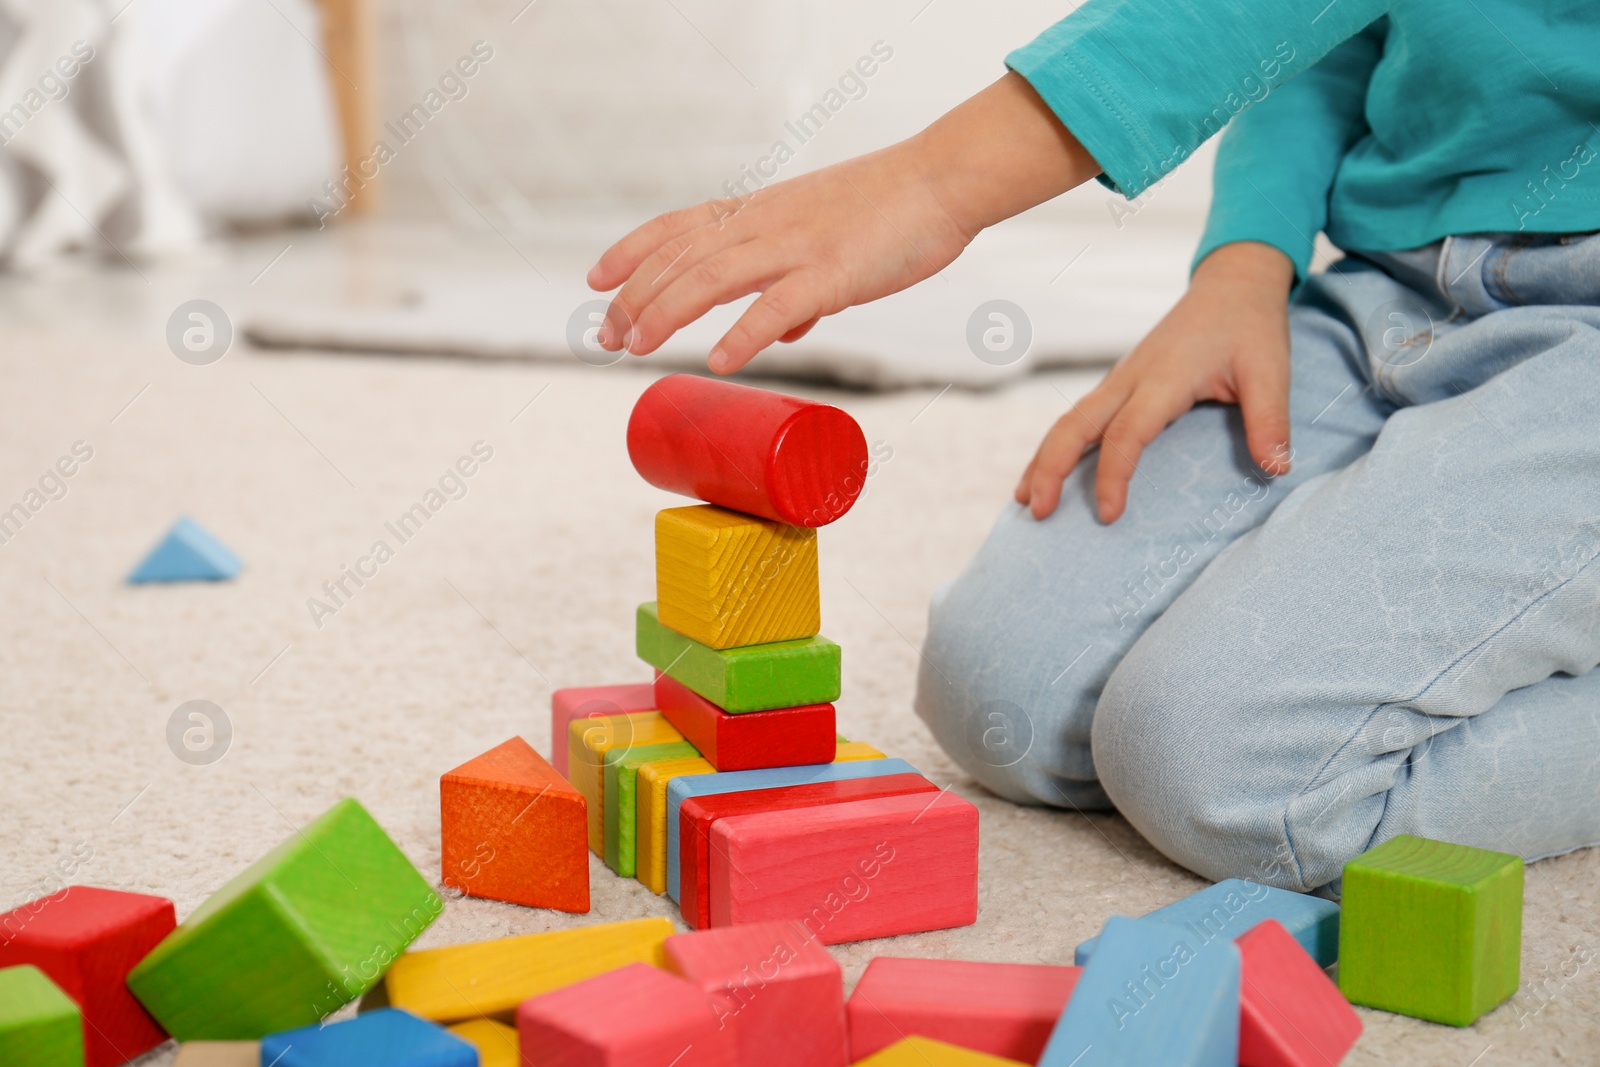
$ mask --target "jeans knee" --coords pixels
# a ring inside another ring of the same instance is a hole
[[[1270,774],[1252,778],[1249,717],[1236,714],[1241,689],[1200,641],[1164,642],[1158,626],[1127,654],[1107,682],[1096,709],[1092,733],[1092,755],[1102,786],[1116,808],[1164,855],[1192,871],[1214,880],[1237,877],[1294,890],[1306,890],[1284,831],[1283,811],[1290,794],[1281,795]]]

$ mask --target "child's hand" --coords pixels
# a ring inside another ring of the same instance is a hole
[[[606,252],[588,275],[591,287],[604,291],[626,281],[613,301],[599,338],[602,347],[645,356],[712,307],[763,291],[710,353],[709,369],[722,374],[738,369],[775,341],[798,339],[822,316],[902,290],[947,266],[974,237],[944,209],[927,178],[917,142],[910,142],[762,188],[749,197],[710,202],[657,217],[630,233]]]
[[[587,276],[590,286],[603,292],[622,284],[597,338],[604,349],[645,355],[713,307],[758,292],[762,293],[714,348],[707,363],[717,373],[736,371],[770,343],[797,340],[821,317],[901,290],[941,270],[985,227],[1037,204],[1096,175],[1101,168],[1020,77],[1009,73],[914,137],[885,150],[759,189],[751,196],[708,203],[652,219],[610,248]]]
[[[1051,427],[1016,488],[1015,497],[1040,520],[1055,511],[1063,480],[1090,446],[1100,444],[1096,494],[1101,522],[1112,523],[1124,512],[1129,482],[1143,448],[1166,427],[1202,399],[1241,405],[1250,455],[1263,470],[1274,476],[1287,473],[1289,452],[1288,390],[1290,377],[1287,296],[1295,272],[1287,256],[1268,245],[1242,241],[1217,248],[1199,265],[1183,298],[1132,351],[1112,368],[1103,381]]]

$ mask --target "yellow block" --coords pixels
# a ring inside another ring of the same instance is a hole
[[[670,780],[681,775],[716,773],[716,768],[705,759],[695,758],[643,764],[637,769],[636,806],[636,878],[657,895],[666,893],[667,791]],[[883,759],[883,753],[867,743],[842,741],[837,744],[835,762]]]
[[[574,719],[569,726],[568,779],[585,796],[589,847],[599,856],[604,857],[604,798],[603,757],[608,750],[683,741],[682,735],[657,710],[617,715]]]
[[[477,1048],[479,1053],[479,1067],[523,1067],[520,1058],[519,1038],[517,1030],[505,1024],[487,1019],[476,1019],[448,1027],[449,1031]]]
[[[709,505],[664,509],[656,517],[657,613],[662,624],[717,650],[814,636],[821,630],[816,531],[784,524]]]
[[[183,1043],[179,1048],[174,1067],[260,1067],[259,1043],[254,1041],[195,1041]]]
[[[675,931],[670,919],[658,917],[403,953],[390,967],[385,980],[390,1005],[444,1025],[482,1017],[512,1023],[519,1002],[635,962],[664,966],[663,941]]]
[[[864,1059],[857,1061],[856,1067],[1022,1067],[1019,1061],[995,1056],[919,1036],[912,1035]]]

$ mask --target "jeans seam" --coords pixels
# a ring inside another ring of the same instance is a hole
[[[1301,885],[1306,884],[1304,870],[1289,822],[1289,807],[1308,793],[1324,772],[1362,733],[1375,716],[1386,709],[1406,706],[1419,700],[1453,669],[1527,615],[1533,609],[1582,575],[1600,558],[1600,552],[1595,552],[1569,576],[1531,600],[1504,622],[1444,666],[1412,696],[1403,700],[1389,701],[1376,705],[1340,746],[1334,750],[1285,807],[1283,819],[1285,836]],[[1448,716],[1459,723],[1474,716]],[[1385,808],[1390,790],[1385,790]],[[1426,712],[1417,713],[1436,718]]]

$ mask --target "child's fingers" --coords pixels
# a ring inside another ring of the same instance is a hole
[[[815,316],[806,322],[786,332],[779,340],[784,343],[791,343],[801,339],[812,330],[820,320],[820,316]]]
[[[645,258],[666,242],[691,230],[724,220],[737,210],[740,201],[730,199],[706,202],[660,215],[639,226],[608,248],[588,273],[587,280],[592,289],[603,292],[617,287],[633,275]]]
[[[668,240],[647,256],[613,298],[606,315],[601,346],[613,351],[626,347],[632,352],[636,337],[629,333],[630,328],[635,331],[646,308],[677,279],[729,247],[735,246],[741,241],[730,230],[713,227],[700,227]]]
[[[1286,353],[1275,353],[1239,363],[1235,372],[1235,388],[1238,395],[1250,454],[1263,471],[1273,476],[1285,475],[1290,467],[1290,423],[1288,409],[1290,378],[1290,363]]]
[[[749,241],[704,258],[677,276],[642,309],[634,320],[629,351],[636,355],[645,355],[655,350],[678,330],[720,305],[740,298],[763,287],[780,268],[772,245],[758,241]]]
[[[820,317],[825,311],[825,284],[813,270],[799,269],[786,275],[766,290],[743,314],[712,351],[708,359],[708,367],[717,374],[729,374],[745,365],[761,351],[791,332]]]
[[[1101,521],[1110,524],[1122,515],[1125,509],[1129,486],[1144,448],[1160,434],[1172,420],[1192,406],[1192,401],[1179,394],[1158,394],[1144,388],[1134,393],[1105,429],[1099,456],[1096,480],[1096,495]]]
[[[1101,429],[1123,404],[1130,390],[1109,378],[1057,420],[1046,436],[1029,468],[1027,499],[1035,519],[1043,519],[1054,511],[1060,499],[1062,481],[1077,464],[1088,447],[1101,438]]]

